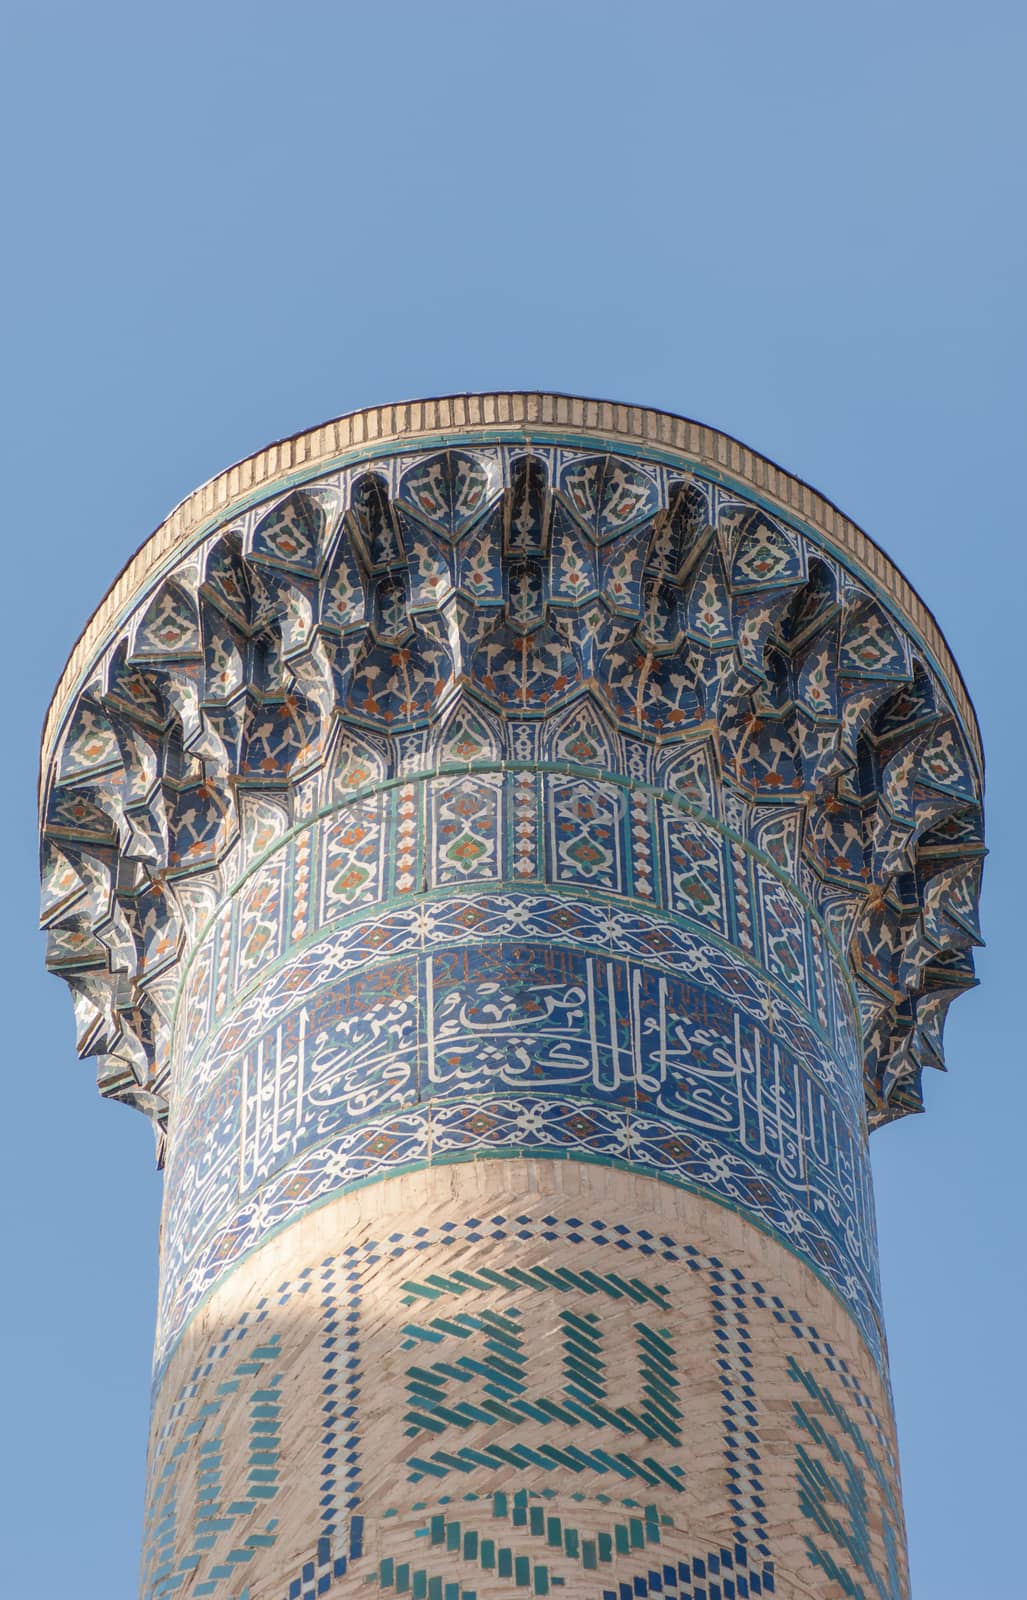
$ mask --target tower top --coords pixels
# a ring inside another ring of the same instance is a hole
[[[48,709],[42,735],[41,795],[45,786],[47,766],[73,698],[110,637],[151,581],[200,541],[211,528],[279,490],[308,480],[312,473],[373,456],[446,444],[526,439],[567,443],[576,437],[593,448],[607,444],[619,453],[694,467],[713,482],[743,486],[746,494],[798,523],[863,578],[918,641],[941,674],[972,749],[978,775],[983,781],[983,753],[976,715],[962,675],[930,608],[876,542],[816,489],[730,435],[674,413],[617,402],[543,391],[511,391],[440,396],[359,409],[283,438],[228,467],[186,496],[127,562],[87,622],[68,659]]]
[[[371,787],[475,765],[502,771],[550,764],[612,775],[625,793],[666,789],[795,887],[846,971],[850,1003],[857,999],[871,1125],[921,1109],[920,1068],[942,1065],[941,1026],[950,1000],[972,983],[982,839],[983,764],[976,720],[963,682],[930,610],[872,540],[815,491],[730,437],[670,414],[569,396],[523,393],[455,396],[360,411],[275,444],[220,474],[182,502],[125,567],[74,647],[44,725],[40,802],[48,963],[73,987],[82,1053],[100,1055],[103,1091],[165,1118],[172,1024],[196,940],[264,848]],[[792,951],[781,968],[805,969],[810,953]],[[420,892],[414,859],[402,892]]]

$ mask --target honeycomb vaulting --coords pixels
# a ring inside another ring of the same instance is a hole
[[[880,1310],[867,1129],[920,1108],[922,1067],[941,1066],[944,1012],[972,979],[982,841],[980,748],[972,708],[932,617],[876,547],[821,497],[731,440],[674,417],[549,395],[462,397],[359,414],[271,448],[196,492],[129,564],[74,651],[45,728],[41,810],[47,959],[73,990],[80,1053],[99,1056],[100,1089],[148,1112],[167,1174],[142,1594],[257,1600],[372,1592],[445,1600],[565,1590],[584,1597],[905,1596],[904,1541]]]

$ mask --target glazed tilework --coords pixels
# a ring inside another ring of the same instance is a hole
[[[176,1064],[175,1138],[169,1158],[159,1346],[174,1336],[200,1294],[264,1233],[339,1188],[409,1165],[528,1150],[630,1163],[719,1195],[787,1238],[846,1297],[874,1348],[880,1347],[873,1213],[867,1168],[857,1024],[842,962],[811,906],[783,881],[775,864],[665,797],[645,793],[644,895],[640,895],[631,793],[612,783],[571,780],[585,826],[575,836],[566,817],[566,775],[485,770],[379,790],[316,820],[257,859],[233,901],[232,918],[215,915],[198,943],[181,1002],[189,1020]],[[290,881],[301,845],[321,911],[322,936],[288,948],[289,906],[281,893],[269,905],[267,886]],[[539,819],[532,882],[504,883],[527,790]],[[410,900],[408,864],[394,842],[404,824],[435,843],[419,863],[421,894]],[[755,909],[742,953],[730,886],[741,873]],[[229,974],[216,988],[208,979],[215,967]]]
[[[510,429],[360,450],[237,500],[106,610],[107,635],[48,724],[42,801],[43,907],[50,964],[71,986],[80,1052],[98,1056],[100,1088],[151,1116],[166,1177],[143,1594],[274,1600],[365,1590],[432,1600],[535,1594],[723,1600],[774,1593],[889,1600],[905,1595],[901,1522],[887,1396],[867,1130],[921,1107],[921,1069],[941,1065],[945,1011],[972,979],[982,840],[979,751],[963,693],[884,562],[831,541],[824,529],[700,458],[580,436],[534,438]]]
[[[680,828],[671,811],[616,792],[606,774],[681,796],[775,858],[815,905],[843,948],[862,1011],[864,1072],[872,1126],[920,1107],[922,1066],[940,1066],[943,1014],[971,978],[982,842],[978,761],[955,694],[873,582],[878,562],[856,568],[812,526],[767,508],[759,494],[663,451],[620,453],[578,439],[537,441],[503,435],[384,449],[250,502],[157,573],[110,635],[67,712],[44,778],[44,914],[51,966],[72,984],[82,1052],[100,1055],[103,1091],[144,1107],[165,1139],[176,968],[191,946],[190,904],[237,881],[255,806],[283,826],[332,806],[343,794],[470,763],[572,763],[584,771],[551,776],[544,817],[523,791],[514,832],[493,827],[492,806],[506,782],[443,785],[442,811],[400,820],[392,840],[401,888],[413,893],[446,872],[515,882],[533,876],[544,843],[553,879],[620,886],[631,855],[632,893],[648,894],[647,839],[657,824]],[[769,956],[783,982],[803,986],[810,970],[792,949],[794,907],[778,885],[734,883],[716,843],[698,826],[665,841],[666,885],[712,923],[757,913],[781,929]],[[261,880],[242,892],[239,961],[259,962],[275,930],[262,924],[278,895],[293,896],[296,930],[311,926],[311,884],[301,876],[288,886]],[[367,843],[333,885],[319,885],[320,909],[374,897],[378,860]]]
[[[188,1592],[235,1600],[289,1600],[312,1594],[485,1595],[677,1596],[697,1600],[794,1593],[900,1600],[906,1595],[902,1523],[887,1392],[852,1327],[819,1283],[769,1238],[753,1253],[742,1227],[725,1239],[719,1207],[628,1175],[579,1170],[555,1186],[543,1163],[519,1163],[494,1180],[479,1169],[415,1174],[380,1192],[378,1207],[345,1196],[281,1234],[213,1295],[161,1376],[155,1396],[142,1592],[146,1600]]]

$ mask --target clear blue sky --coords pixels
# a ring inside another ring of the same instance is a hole
[[[219,468],[276,437],[361,405],[430,393],[513,386],[558,388],[676,409],[731,432],[812,482],[876,536],[927,598],[947,633],[978,705],[989,761],[990,860],[979,990],[953,1008],[948,1075],[928,1082],[930,1113],[875,1136],[882,1253],[915,1595],[937,1600],[1015,1593],[1023,1512],[1025,1047],[1023,1043],[1025,515],[1020,503],[1025,441],[1025,20],[1021,4],[610,4],[594,0],[250,4],[221,0],[165,6],[8,0],[3,25],[4,516],[7,692],[4,955],[7,1086],[0,1179],[4,1242],[0,1358],[5,1390],[0,1589],[11,1595],[62,1592],[81,1600],[132,1600],[140,1527],[160,1187],[143,1118],[98,1100],[89,1063],[74,1062],[71,1005],[61,984],[45,976],[36,923],[35,765],[39,722],[68,648],[119,565],[180,497]]]

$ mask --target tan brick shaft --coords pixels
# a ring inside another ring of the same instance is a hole
[[[481,1161],[403,1175],[330,1201],[271,1238],[222,1281],[192,1319],[161,1376],[154,1402],[143,1592],[160,1592],[158,1573],[192,1563],[187,1593],[279,1600],[291,1594],[502,1596],[541,1594],[600,1597],[655,1572],[668,1595],[844,1597],[843,1570],[870,1596],[908,1594],[893,1425],[886,1383],[837,1298],[786,1249],[723,1206],[647,1177],[577,1163],[519,1159]],[[330,1552],[318,1534],[333,1520]]]

